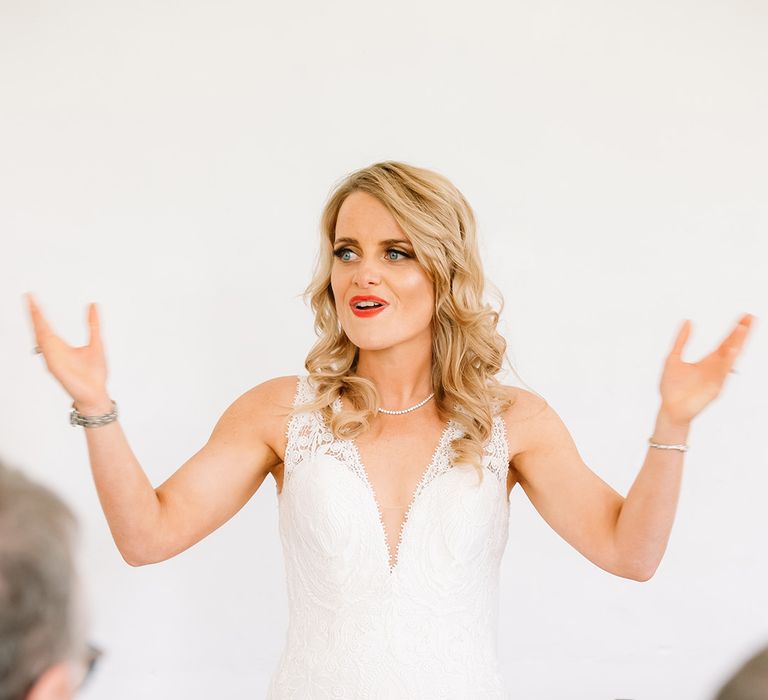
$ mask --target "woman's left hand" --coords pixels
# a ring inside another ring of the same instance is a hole
[[[754,318],[751,314],[745,314],[734,329],[714,351],[696,363],[689,363],[682,361],[681,354],[690,334],[691,320],[685,320],[677,336],[672,350],[666,360],[660,384],[662,403],[661,409],[672,423],[686,425],[708,404],[719,395],[725,380],[738,356],[748,334]]]

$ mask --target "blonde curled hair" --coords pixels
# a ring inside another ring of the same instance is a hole
[[[451,442],[453,464],[476,467],[481,482],[483,477],[482,458],[484,447],[490,439],[494,414],[505,410],[514,403],[497,378],[506,354],[506,340],[495,330],[504,304],[500,294],[499,312],[483,301],[485,281],[477,244],[475,215],[461,192],[444,175],[393,160],[374,164],[349,174],[334,188],[322,211],[320,249],[312,279],[303,296],[309,298],[315,315],[314,327],[318,339],[304,361],[317,399],[293,409],[291,413],[319,410],[337,439],[353,439],[363,432],[378,413],[379,395],[373,381],[355,374],[359,349],[346,337],[338,318],[331,283],[336,222],[343,201],[356,190],[370,194],[384,204],[411,242],[417,260],[433,283],[435,302],[432,320],[432,384],[437,411],[442,420],[452,419],[463,428],[464,434]],[[334,413],[331,404],[343,393],[354,408]]]

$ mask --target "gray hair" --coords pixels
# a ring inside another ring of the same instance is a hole
[[[18,470],[9,468],[0,461],[0,700],[18,700],[48,667],[74,657],[81,643],[75,556],[76,518],[67,505],[48,488],[31,480]]]
[[[768,647],[763,647],[745,662],[740,667],[720,690],[715,700],[765,700],[768,696]]]

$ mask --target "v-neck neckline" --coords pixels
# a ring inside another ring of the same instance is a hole
[[[414,505],[432,473],[434,472],[454,422],[450,417],[446,422],[442,430],[436,446],[429,461],[413,491],[407,508],[400,525],[397,543],[395,547],[394,558],[392,558],[391,545],[388,532],[382,516],[381,506],[360,453],[359,448],[354,438],[342,440],[350,446],[356,465],[356,470],[362,478],[376,508],[381,532],[383,536],[387,566],[392,576],[398,568],[400,550],[403,542],[405,529]],[[343,408],[340,396],[334,402],[339,411]]]

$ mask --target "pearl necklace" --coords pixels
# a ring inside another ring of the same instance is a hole
[[[389,410],[381,408],[378,409],[379,412],[391,415],[395,415],[402,414],[412,411],[420,407],[425,404],[434,396],[434,392],[425,399],[413,406],[405,409],[399,410]]]

